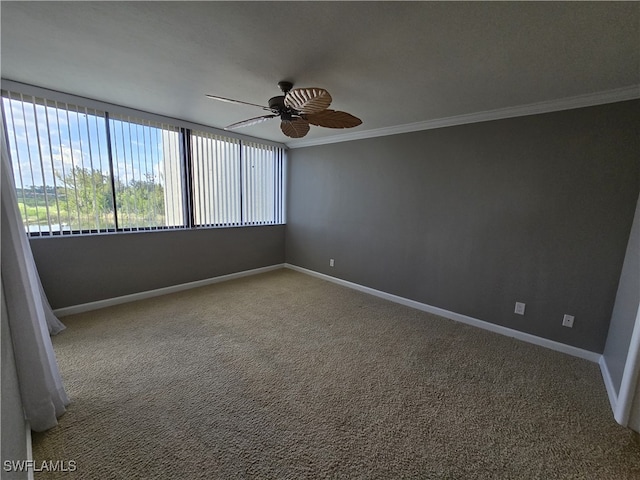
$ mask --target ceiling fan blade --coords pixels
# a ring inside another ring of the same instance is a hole
[[[362,124],[362,121],[358,118],[348,113],[329,109],[325,109],[325,110],[315,113],[303,115],[304,117],[310,124],[330,128],[352,128]]]
[[[249,126],[261,123],[267,120],[277,117],[278,115],[273,114],[271,115],[267,115],[253,118],[238,122],[230,125],[224,128],[225,130],[229,130],[237,128]]]
[[[304,114],[316,113],[325,109],[331,104],[332,98],[327,90],[320,88],[296,88],[287,93],[284,101],[286,106]]]
[[[302,138],[307,134],[310,129],[309,123],[305,120],[301,118],[295,118],[291,120],[282,120],[281,125],[281,129],[283,133],[287,136],[291,138]]]
[[[260,108],[264,110],[270,111],[272,110],[268,107],[251,103],[246,102],[212,95],[206,95],[206,97],[216,100],[228,103],[253,106]]]

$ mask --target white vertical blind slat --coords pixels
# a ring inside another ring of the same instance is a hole
[[[15,147],[15,157],[17,157],[17,163],[19,175],[20,187],[22,195],[23,210],[23,217],[25,221],[26,228],[29,229],[29,217],[27,213],[27,206],[24,188],[24,184],[21,164],[22,162],[20,151],[17,147],[17,143],[18,143],[16,130],[17,130],[13,109],[13,103],[15,103],[11,100],[11,96],[9,93],[9,102],[8,102],[10,113],[11,125],[13,132],[13,138]]]

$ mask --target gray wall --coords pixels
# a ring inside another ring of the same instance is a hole
[[[3,468],[5,460],[27,460],[27,454],[26,443],[27,433],[18,382],[12,342],[9,329],[7,312],[5,302],[4,290],[0,286],[1,302],[1,387],[2,397],[0,402],[1,406],[1,449],[2,465],[0,465],[1,476],[3,480],[28,478],[26,472],[5,472]]]
[[[640,197],[637,204],[632,228],[627,247],[623,266],[604,352],[604,356],[616,393],[619,394],[624,368],[640,302]]]
[[[288,219],[286,238],[286,262],[445,309],[596,352],[603,351],[639,189],[639,101],[630,101],[606,105],[293,150],[289,152]],[[573,329],[560,326],[564,313],[576,316]],[[526,302],[526,316],[513,314],[515,301]],[[335,258],[335,268],[329,267],[329,258]]]
[[[50,237],[32,238],[30,243],[44,289],[53,308],[65,307],[209,278],[284,262],[284,225],[270,226],[143,232],[70,237]]]

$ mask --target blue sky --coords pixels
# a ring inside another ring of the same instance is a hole
[[[7,127],[7,133],[14,169],[14,177],[17,187],[25,187],[46,185],[53,186],[59,182],[53,173],[68,174],[74,166],[102,171],[105,175],[109,174],[108,153],[104,114],[88,109],[78,109],[61,104],[47,106],[29,101],[23,102],[15,98],[2,98]],[[152,126],[116,118],[110,118],[115,174],[125,183],[135,180],[144,180],[151,176],[157,182],[163,183],[163,143],[168,150],[171,158],[178,160],[178,134]],[[33,100],[29,97],[24,100]]]

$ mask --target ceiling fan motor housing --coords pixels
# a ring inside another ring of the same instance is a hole
[[[286,106],[284,100],[286,96],[277,96],[269,99],[268,103],[271,110],[280,115],[282,120],[287,121],[291,121],[294,117],[298,115],[298,112]]]
[[[277,96],[270,98],[268,102],[269,106],[270,109],[279,111],[283,111],[286,109],[284,101],[285,96]]]

